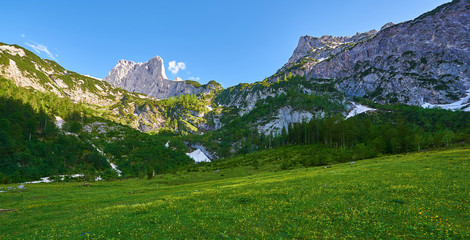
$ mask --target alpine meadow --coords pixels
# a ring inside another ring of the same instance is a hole
[[[420,1],[431,10],[407,21],[418,4],[400,0],[400,10],[385,3],[374,3],[336,4],[300,0],[297,4],[280,1],[209,3],[182,2],[178,7],[166,3],[141,0],[136,5],[115,1],[69,1],[58,4],[21,0],[5,4],[0,11],[5,27],[5,43],[0,42],[0,239],[470,239],[470,0]],[[347,33],[351,25],[361,29],[365,18],[377,23],[395,14],[400,23],[382,22],[383,27],[347,36],[298,36],[308,28]],[[293,36],[298,42],[287,61],[280,65],[287,43]],[[325,19],[332,10],[340,23]],[[379,15],[366,11],[366,4],[378,9]],[[49,48],[33,39],[57,45]],[[109,73],[101,79],[88,74],[98,76],[104,71]],[[146,60],[142,62],[126,60],[121,57]],[[72,71],[63,66],[88,70]],[[269,65],[278,71],[266,72]],[[271,74],[253,80],[258,74]],[[45,9],[56,16],[45,16]],[[150,26],[151,21],[164,24]]]

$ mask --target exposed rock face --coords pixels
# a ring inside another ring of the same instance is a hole
[[[318,61],[322,61],[337,54],[341,52],[359,42],[367,40],[371,38],[377,34],[377,30],[372,30],[365,33],[358,33],[351,37],[335,37],[326,35],[319,38],[314,37],[306,35],[300,38],[298,45],[293,54],[287,63],[294,63],[302,58],[307,57]]]
[[[122,88],[131,92],[137,92],[160,98],[166,98],[183,94],[196,94],[208,92],[212,89],[205,87],[196,87],[182,81],[174,81],[168,80],[165,73],[165,69],[163,59],[157,56],[144,63],[136,63],[131,61],[123,60],[119,61],[116,65],[103,80]]]
[[[313,113],[309,111],[303,110],[295,110],[288,106],[287,107],[283,107],[279,109],[276,113],[273,113],[272,119],[266,122],[260,121],[257,123],[259,124],[257,127],[258,132],[268,134],[273,134],[281,133],[282,129],[288,129],[289,124],[302,122],[306,122],[310,121],[313,117],[319,118],[323,117],[324,113],[320,111],[320,112]]]
[[[402,103],[414,105],[420,105],[425,102],[432,103],[448,103],[453,102],[465,95],[465,91],[470,88],[470,0],[454,0],[453,2],[443,5],[430,12],[424,14],[414,20],[394,25],[386,24],[379,33],[369,32],[367,36],[361,38],[357,35],[351,38],[335,38],[331,37],[313,38],[309,36],[302,37],[297,48],[289,61],[281,70],[310,78],[334,79],[337,83],[337,89],[343,92],[348,96],[355,96],[364,97],[380,103]]]

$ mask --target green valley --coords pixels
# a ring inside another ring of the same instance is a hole
[[[209,163],[172,174],[161,174],[150,180],[140,179],[92,183],[88,188],[77,182],[28,185],[23,190],[6,190],[7,185],[0,185],[7,192],[1,193],[0,206],[16,210],[0,213],[0,239],[142,239],[313,239],[389,238],[412,239],[465,239],[470,237],[470,227],[468,219],[470,215],[469,195],[470,151],[467,147],[447,150],[431,151],[382,157],[366,160],[329,165],[325,167],[296,167],[291,170],[283,171],[273,158],[283,157],[273,149],[263,153],[264,159],[260,159],[260,166],[256,168],[251,165],[250,154],[241,157],[230,167]],[[288,151],[288,159],[292,156]]]
[[[331,2],[327,1],[220,1],[216,3],[183,1],[176,4],[165,1],[53,1],[24,0],[1,3],[0,18],[4,23],[0,45],[0,240],[25,239],[470,239],[470,0],[445,0]],[[308,32],[336,34],[310,36]],[[388,18],[402,22],[383,22]]]

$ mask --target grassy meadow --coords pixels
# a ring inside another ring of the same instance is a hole
[[[411,154],[390,156],[359,161],[329,165],[328,168],[295,166],[291,169],[281,170],[278,165],[243,165],[221,168],[216,164],[205,164],[173,174],[158,175],[151,179],[132,179],[90,183],[90,187],[84,187],[81,182],[38,184],[28,184],[24,190],[5,190],[7,186],[15,187],[19,185],[1,185],[0,202],[0,209],[16,209],[11,212],[0,212],[0,239],[378,239],[470,239],[470,148],[460,148],[451,150],[420,152]]]

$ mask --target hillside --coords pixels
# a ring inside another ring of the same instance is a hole
[[[366,238],[468,239],[470,235],[468,200],[470,189],[467,181],[470,170],[468,148],[383,157],[322,167],[298,168],[282,172],[272,159],[267,161],[268,168],[257,170],[252,166],[236,165],[223,169],[207,164],[189,171],[160,175],[152,180],[133,180],[93,183],[87,188],[78,183],[59,183],[27,185],[25,189],[6,189],[9,185],[1,185],[0,202],[1,207],[16,210],[0,213],[0,239],[25,238],[97,239],[112,238],[187,238],[196,239],[309,238],[333,239]],[[264,156],[280,156],[267,151]]]
[[[203,85],[195,81],[167,80],[163,60],[156,56],[144,64],[121,60],[103,81],[67,70],[53,61],[42,59],[33,53],[19,46],[0,43],[0,97],[3,104],[0,120],[5,122],[2,133],[4,169],[0,170],[2,182],[23,181],[66,174],[80,174],[89,179],[99,176],[109,179],[120,177],[143,177],[150,174],[175,171],[194,162],[185,155],[195,151],[204,160],[216,160],[278,147],[308,145],[323,148],[326,161],[315,158],[305,162],[285,162],[286,169],[298,164],[309,166],[324,165],[330,160],[338,162],[466,144],[470,142],[470,96],[468,48],[469,1],[456,0],[408,22],[386,25],[379,31],[374,30],[349,37],[324,36],[319,38],[308,36],[301,37],[298,45],[289,61],[278,72],[262,81],[249,84],[243,83],[224,89],[214,80]],[[73,145],[81,147],[74,149],[68,165],[60,143],[63,136]],[[19,109],[18,114],[10,109],[10,104]]]
[[[397,110],[407,108],[403,105],[446,109],[454,111],[470,112],[469,56],[470,2],[466,0],[455,0],[417,18],[406,22],[395,24],[389,22],[378,31],[374,30],[348,37],[324,36],[320,37],[304,36],[300,38],[298,45],[286,64],[270,77],[255,83],[242,83],[224,90],[214,99],[215,103],[223,107],[222,114],[216,115],[216,125],[223,134],[214,133],[217,137],[205,141],[209,147],[215,145],[207,142],[219,142],[228,148],[221,150],[213,150],[227,156],[240,151],[249,152],[271,146],[277,137],[293,129],[305,128],[305,123],[333,119],[337,121],[345,120],[365,112],[383,119],[383,123],[388,122],[389,126],[395,125],[397,121],[384,119],[385,111],[390,111],[404,115],[414,115],[414,111],[423,112],[418,108],[410,108],[406,111]],[[415,124],[423,128],[419,131],[427,132],[432,130],[409,118],[409,129],[417,129]],[[297,136],[307,136],[306,130],[295,130],[300,132]],[[224,141],[225,135],[232,135],[232,142]],[[433,121],[433,131],[437,131],[439,123]],[[454,134],[467,133],[467,130],[459,129]],[[433,115],[430,110],[428,117],[432,119]],[[451,127],[447,124],[442,130]]]
[[[153,131],[167,130],[184,134],[202,132],[214,128],[210,114],[211,100],[218,87],[198,96],[187,97],[186,100],[176,97],[160,101],[154,97],[138,93],[130,92],[114,86],[105,81],[85,76],[65,69],[53,61],[42,59],[33,53],[19,46],[0,43],[0,76],[13,82],[17,87],[30,88],[39,92],[53,94],[60,98],[68,99],[73,103],[84,105],[92,110],[93,115],[146,132]],[[211,82],[211,86],[220,86],[215,82]]]
[[[153,171],[159,172],[166,172],[188,164],[194,162],[184,154],[188,150],[182,141],[173,141],[170,148],[164,147],[167,140],[166,136],[146,134],[124,125],[119,124],[101,117],[91,108],[84,104],[77,104],[66,98],[61,98],[56,95],[18,87],[12,81],[0,78],[0,153],[0,182],[4,183],[37,180],[44,177],[54,178],[59,175],[83,175],[83,180],[93,180],[99,176],[103,179],[114,179],[118,177],[117,170],[113,169],[112,164],[116,164],[121,173],[122,177],[144,176]]]

